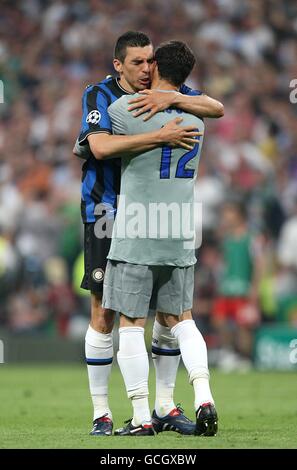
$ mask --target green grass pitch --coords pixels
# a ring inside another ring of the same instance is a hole
[[[3,363],[0,367],[0,448],[63,448],[128,449],[136,448],[147,449],[176,449],[275,448],[297,448],[296,430],[297,418],[297,376],[293,373],[255,372],[225,374],[212,370],[211,383],[219,415],[219,432],[217,436],[209,438],[190,436],[181,436],[172,432],[162,433],[154,437],[96,437],[88,435],[91,427],[92,410],[89,395],[86,368],[82,365],[15,366]],[[131,417],[131,406],[126,396],[121,376],[118,367],[113,367],[110,388],[110,403],[113,411],[115,428],[122,426],[124,420]],[[186,371],[180,366],[175,395],[176,402],[181,402],[187,415],[194,419],[192,387],[188,383]],[[152,367],[150,382],[151,395],[150,402],[152,408],[154,396],[154,372]]]

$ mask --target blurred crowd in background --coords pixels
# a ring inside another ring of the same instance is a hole
[[[89,318],[89,295],[79,288],[82,272],[82,224],[80,218],[80,196],[81,162],[73,156],[72,149],[80,127],[82,94],[85,86],[114,73],[112,64],[113,46],[118,36],[128,30],[141,30],[148,34],[155,45],[172,38],[186,41],[196,53],[197,65],[187,84],[223,102],[226,115],[220,120],[206,120],[205,140],[196,188],[196,200],[203,202],[203,239],[197,257],[194,315],[211,348],[222,347],[250,357],[253,333],[260,324],[279,322],[297,326],[297,105],[290,102],[290,81],[297,77],[297,4],[295,0],[182,0],[88,0],[32,0],[2,1],[0,15],[0,76],[4,84],[4,103],[0,105],[0,325],[16,333],[41,333],[83,337]]]

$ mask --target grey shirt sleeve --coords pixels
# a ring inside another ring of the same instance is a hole
[[[128,109],[128,101],[131,97],[130,95],[128,96],[124,95],[119,99],[109,106],[108,111],[111,121],[113,134],[118,135],[129,135],[128,128],[128,123],[130,116]]]
[[[73,151],[74,154],[78,157],[82,159],[87,160],[92,154],[91,152],[88,144],[82,145],[80,144],[78,139],[77,139],[74,146]]]

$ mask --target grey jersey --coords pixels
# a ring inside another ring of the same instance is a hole
[[[123,261],[136,264],[155,265],[170,265],[183,267],[193,265],[196,261],[194,248],[195,244],[194,203],[194,182],[196,177],[202,142],[202,137],[193,150],[189,151],[181,148],[174,149],[164,146],[136,155],[122,158],[121,193],[113,233],[111,246],[108,258],[114,260]],[[159,129],[169,121],[177,117],[183,117],[182,125],[194,125],[200,132],[204,131],[204,124],[202,120],[190,114],[175,109],[171,109],[158,113],[147,122],[143,122],[143,115],[136,118],[127,110],[131,96],[123,96],[108,107],[114,134],[130,135],[150,132]]]

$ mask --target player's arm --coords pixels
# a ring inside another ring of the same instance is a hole
[[[133,135],[112,135],[112,125],[108,110],[110,103],[104,91],[97,86],[89,86],[85,91],[82,100],[82,107],[83,113],[80,134],[78,140],[79,146],[84,146],[88,143],[91,151],[96,159],[102,159],[123,156],[127,154],[135,154],[150,150],[163,144],[182,147],[190,151],[198,141],[193,139],[201,134],[192,126],[178,126],[182,119],[176,119],[169,123],[161,129],[145,134]],[[126,117],[123,115],[123,123]],[[126,132],[121,133],[126,134]]]
[[[135,117],[144,113],[147,113],[143,120],[149,120],[153,115],[170,107],[174,107],[179,108],[187,112],[195,115],[199,117],[219,118],[224,115],[224,107],[222,103],[202,93],[183,86],[183,88],[188,94],[175,91],[165,93],[157,90],[144,90],[139,92],[142,96],[131,100],[128,110],[133,112]]]
[[[218,118],[222,117],[224,114],[224,107],[222,103],[208,96],[203,94],[194,96],[195,95],[186,95],[179,92],[174,93],[175,98],[174,98],[172,106],[183,110],[187,112],[195,115],[199,117]]]
[[[114,157],[122,157],[128,155],[133,155],[148,151],[157,147],[164,145],[168,145],[174,147],[181,147],[191,151],[197,142],[197,137],[203,135],[193,126],[181,126],[182,118],[176,118],[169,122],[160,129],[151,132],[134,135],[112,135],[105,133],[98,133],[90,134],[87,138],[92,152],[96,159],[102,159]]]
[[[112,131],[111,124],[107,109],[110,103],[108,101],[108,97],[100,87],[100,86],[91,86],[87,86],[82,97],[82,115],[80,132],[73,149],[73,154],[82,159],[86,160],[92,155],[88,140],[88,136],[95,133],[111,133]]]

